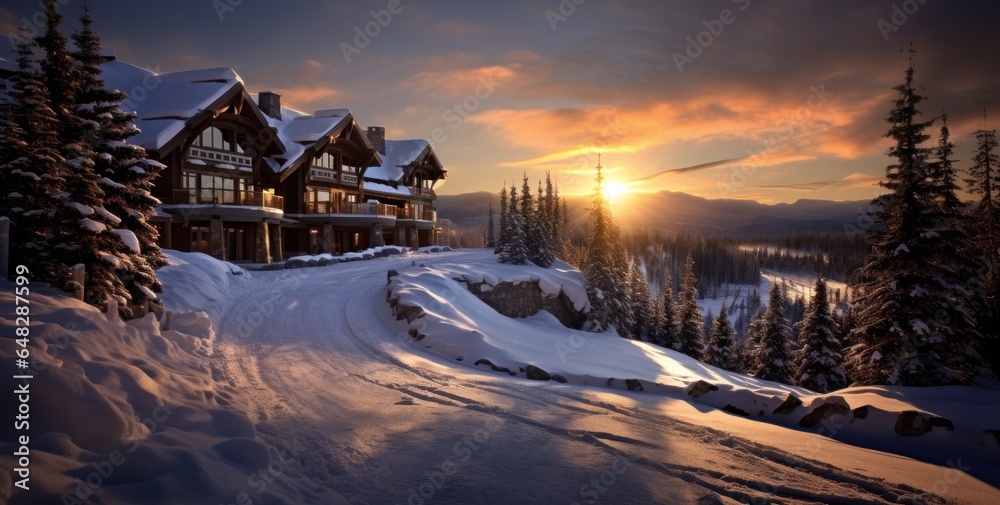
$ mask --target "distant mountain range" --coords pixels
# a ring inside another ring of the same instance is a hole
[[[799,200],[793,203],[765,204],[750,200],[720,199],[708,199],[684,193],[665,190],[657,193],[630,193],[616,211],[618,224],[626,228],[636,227],[658,229],[665,232],[703,234],[721,234],[748,237],[770,236],[792,233],[813,232],[836,233],[844,232],[845,228],[856,229],[859,215],[868,204],[867,200],[851,201]],[[481,228],[485,222],[491,198],[495,211],[499,210],[498,195],[486,192],[452,195],[439,195],[436,204],[439,219],[448,219],[458,228]],[[567,202],[571,222],[581,222],[587,218],[587,208],[590,203],[589,196],[567,197]]]

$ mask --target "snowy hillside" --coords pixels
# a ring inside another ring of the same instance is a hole
[[[428,254],[421,252],[313,268],[249,272],[201,254],[169,253],[171,265],[160,271],[170,329],[149,318],[126,324],[57,293],[40,289],[32,304],[38,323],[32,419],[39,419],[33,446],[33,491],[11,496],[11,481],[2,482],[0,500],[14,504],[65,503],[64,495],[95,503],[373,503],[615,503],[988,503],[997,499],[999,445],[982,431],[999,417],[997,391],[967,388],[863,388],[839,393],[851,409],[869,405],[864,420],[851,411],[806,429],[797,424],[819,397],[808,392],[716,370],[672,352],[606,335],[568,330],[546,313],[514,320],[491,311],[456,280],[494,282],[538,279],[546,292],[565,291],[571,303],[580,302],[581,276],[563,263],[548,270],[497,265],[483,250]],[[937,427],[920,437],[901,437],[892,432],[896,413],[907,408],[952,420],[955,431]],[[387,290],[427,309],[424,317],[396,322],[386,301]],[[528,380],[520,367],[530,363],[568,382]],[[787,414],[772,413],[791,392],[805,402]],[[699,379],[718,387],[692,399],[685,387]],[[480,357],[512,370],[516,377],[475,363]],[[0,338],[4,363],[11,363],[12,341]],[[625,379],[637,379],[643,390],[629,391]],[[418,342],[409,335],[411,327],[426,335]],[[5,476],[14,460],[1,456]],[[729,404],[749,417],[720,410]]]

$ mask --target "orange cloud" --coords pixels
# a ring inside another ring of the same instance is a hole
[[[474,68],[428,71],[422,71],[407,78],[400,84],[400,88],[415,91],[429,96],[450,98],[463,97],[474,93],[485,86],[490,87],[487,91],[491,93],[516,77],[518,73],[515,66],[494,65]]]
[[[273,90],[282,96],[284,105],[292,108],[311,109],[330,107],[337,105],[333,101],[342,99],[343,95],[340,91],[330,86],[322,85],[315,86],[302,86],[286,88],[277,88]]]

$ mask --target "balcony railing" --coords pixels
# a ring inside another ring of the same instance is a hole
[[[181,189],[173,191],[173,204],[214,204],[273,208],[280,210],[284,209],[283,197],[264,192],[252,191],[242,191],[219,189]]]
[[[194,159],[206,160],[250,169],[252,170],[252,159],[251,157],[231,152],[214,149],[192,146],[188,152],[188,157]]]
[[[309,214],[339,214],[362,215],[373,215],[389,217],[393,217],[397,216],[398,209],[396,206],[378,203],[363,203],[331,201],[333,202],[305,202],[305,212]]]
[[[436,194],[433,189],[410,186],[408,188],[411,194],[411,195],[425,198],[434,199],[436,198]]]
[[[417,209],[412,206],[398,208],[397,218],[406,220],[413,219],[428,221],[436,221],[436,210],[426,209],[417,212]]]

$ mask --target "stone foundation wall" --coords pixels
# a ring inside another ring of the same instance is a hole
[[[479,284],[467,282],[461,279],[455,279],[460,282],[466,283],[470,292],[498,312],[506,316],[514,318],[522,318],[532,316],[542,310],[546,310],[558,319],[564,326],[574,329],[582,329],[588,314],[577,311],[568,296],[562,291],[556,296],[546,296],[542,291],[537,281],[516,283],[501,282],[494,286],[484,283]]]

